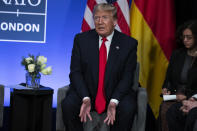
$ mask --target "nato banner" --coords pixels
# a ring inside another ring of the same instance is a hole
[[[47,0],[0,0],[0,41],[7,41],[26,42],[45,43],[46,39],[46,27],[47,7]]]

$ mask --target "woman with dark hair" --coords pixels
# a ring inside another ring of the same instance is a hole
[[[197,59],[196,61],[197,53],[197,22],[195,21],[191,21],[184,23],[182,26],[178,28],[177,33],[177,43],[181,44],[181,42],[184,46],[183,47],[178,49],[173,52],[171,57],[166,75],[166,78],[163,85],[162,92],[163,95],[168,95],[172,94],[176,95],[176,99],[175,103],[171,105],[167,111],[166,116],[167,122],[168,120],[168,125],[169,131],[189,131],[186,129],[187,125],[186,123],[187,115],[180,109],[184,108],[182,106],[182,101],[186,100],[187,99],[192,101],[196,99],[195,94],[197,94]]]

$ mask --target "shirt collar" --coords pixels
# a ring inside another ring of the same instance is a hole
[[[106,37],[109,42],[111,42],[114,34],[114,30],[110,35]],[[102,40],[102,38],[99,34],[99,40]]]

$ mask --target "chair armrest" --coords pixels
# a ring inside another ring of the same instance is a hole
[[[4,101],[4,86],[2,85],[0,85],[0,127],[4,126],[3,125],[3,115]]]
[[[62,109],[61,104],[62,100],[66,97],[67,92],[69,88],[68,84],[67,86],[63,87],[58,89],[57,96],[57,103],[56,118],[56,131],[65,131],[65,128],[62,117]]]
[[[133,124],[132,129],[131,131],[145,131],[146,118],[147,104],[147,93],[145,88],[143,88],[139,87],[137,91],[137,113],[134,119],[134,120]]]

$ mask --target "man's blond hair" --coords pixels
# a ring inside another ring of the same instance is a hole
[[[113,13],[112,14],[114,19],[117,20],[117,8],[112,4],[105,3],[102,3],[95,5],[93,11],[93,18],[95,14],[97,11],[105,11]]]

